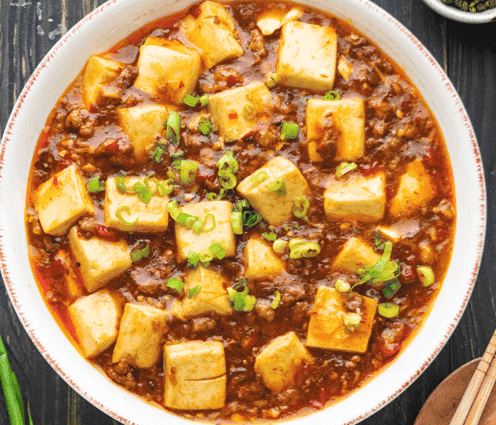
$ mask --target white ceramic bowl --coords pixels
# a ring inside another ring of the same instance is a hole
[[[447,5],[439,0],[423,0],[430,8],[439,14],[447,18],[460,22],[471,24],[478,24],[487,23],[496,20],[496,8],[490,9],[483,12],[479,12],[473,13],[469,12],[465,12],[457,8]]]
[[[158,424],[167,420],[170,425],[185,424],[186,420],[169,414],[138,399],[113,383],[79,355],[49,313],[35,283],[29,264],[24,219],[26,184],[36,142],[50,111],[64,90],[77,75],[90,55],[106,50],[133,31],[155,18],[184,9],[192,4],[193,0],[111,0],[86,17],[66,34],[48,54],[31,76],[14,108],[2,141],[0,153],[0,257],[2,275],[12,302],[26,330],[41,353],[62,378],[87,400],[116,419],[127,424]],[[331,12],[341,18],[350,19],[355,26],[374,41],[404,69],[416,85],[435,114],[445,136],[454,171],[458,216],[453,257],[445,282],[433,309],[422,330],[396,361],[387,370],[351,396],[332,407],[298,419],[299,424],[329,423],[331,417],[333,425],[354,424],[376,412],[404,390],[420,375],[440,351],[454,330],[469,300],[480,264],[485,234],[485,189],[482,163],[472,126],[458,95],[439,65],[419,41],[403,26],[374,4],[366,0],[304,0],[303,3]]]

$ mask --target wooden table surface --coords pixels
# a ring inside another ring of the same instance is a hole
[[[452,371],[473,358],[481,356],[496,326],[496,263],[495,246],[496,226],[495,213],[496,201],[494,197],[496,173],[496,24],[468,25],[447,20],[435,14],[420,0],[376,0],[376,3],[396,18],[418,37],[443,67],[458,91],[472,120],[483,157],[488,195],[488,223],[484,257],[475,289],[465,314],[449,342],[424,374],[400,396],[376,414],[361,423],[365,425],[403,424],[412,425],[425,400],[438,384]],[[95,8],[104,3],[104,0],[0,0],[0,129],[3,134],[11,110],[25,83],[37,65],[62,34]],[[38,425],[103,425],[117,423],[82,398],[57,375],[39,353],[22,327],[6,293],[4,286],[0,283],[0,333],[6,341],[10,359],[21,386],[24,399],[28,400],[34,423]],[[0,391],[0,424],[8,424],[5,402]]]

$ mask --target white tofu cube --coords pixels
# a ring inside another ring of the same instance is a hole
[[[135,367],[142,368],[149,368],[155,365],[159,361],[162,351],[162,346],[161,339],[168,328],[166,324],[166,320],[169,315],[167,311],[150,306],[126,303],[124,312],[121,322],[116,344],[113,351],[112,362],[117,363],[124,360]]]
[[[251,238],[244,247],[245,271],[244,276],[248,279],[261,279],[270,278],[285,272],[284,262],[277,256],[269,245],[261,240]]]
[[[272,108],[272,97],[266,85],[260,82],[255,82],[244,86],[224,91],[210,96],[209,109],[213,122],[219,129],[219,133],[226,143],[233,142],[242,138],[256,131],[261,124],[267,121],[270,117],[270,112]],[[245,106],[250,103],[256,108],[251,115],[244,110]]]
[[[131,253],[129,247],[124,241],[114,242],[103,240],[96,237],[89,239],[84,239],[77,228],[73,227],[69,233],[69,240],[72,251],[76,260],[80,265],[80,270],[84,283],[85,287],[88,292],[93,292],[99,289],[112,279],[120,275],[130,268],[132,264]]]
[[[165,394],[164,403],[166,407],[183,410],[206,410],[222,408],[225,404],[226,390],[226,365],[223,345],[218,342],[193,341],[172,345],[165,345],[164,351]]]
[[[262,167],[246,178],[236,187],[239,194],[249,200],[250,204],[272,225],[277,226],[282,224],[292,218],[293,214],[294,199],[307,193],[309,189],[307,182],[296,166],[288,160],[282,157],[276,157]],[[284,181],[286,193],[284,196],[269,190],[268,187],[276,178],[280,178]],[[258,173],[267,174],[267,179],[255,186],[251,181],[252,177],[261,175]]]
[[[349,79],[352,73],[354,68],[352,64],[349,62],[347,60],[344,56],[340,56],[339,61],[338,59],[338,64],[337,68],[339,73],[345,80]]]
[[[294,383],[294,379],[301,365],[312,362],[312,358],[297,336],[293,331],[276,338],[268,344],[256,358],[254,368],[256,373],[261,374],[265,385],[275,393],[279,393]]]
[[[373,250],[371,246],[358,237],[351,237],[345,244],[335,259],[332,266],[336,269],[340,271],[352,274],[356,274],[360,268],[361,270],[366,266],[374,266],[381,256]]]
[[[203,232],[197,235],[193,230],[176,222],[175,227],[178,261],[179,262],[187,261],[187,256],[190,251],[197,253],[204,249],[209,247],[215,242],[221,242],[225,249],[225,253],[227,257],[234,256],[236,249],[235,239],[231,224],[231,214],[233,206],[230,202],[224,201],[211,201],[185,205],[181,209],[182,212],[198,217],[203,220],[209,214],[215,215],[216,226],[214,230]]]
[[[110,178],[106,180],[106,185],[104,213],[105,225],[111,227],[124,231],[133,231],[147,233],[152,233],[163,232],[167,229],[169,219],[166,207],[169,200],[168,195],[160,196],[157,191],[151,198],[151,201],[147,204],[141,201],[136,193],[121,193],[118,189],[116,183],[115,178]],[[118,209],[124,206],[128,206],[130,210],[130,214],[125,209],[121,212],[126,221],[130,223],[136,222],[131,225],[124,224],[116,215]],[[145,177],[132,177],[126,179],[126,187],[132,187],[137,181],[144,183]],[[152,191],[155,189],[156,183],[150,179],[148,183]],[[157,180],[160,185],[163,181]]]
[[[375,299],[363,296],[364,302],[360,310],[360,314],[362,319],[358,327],[352,331],[347,330],[345,325],[344,318],[349,312],[345,307],[345,303],[349,297],[348,293],[341,293],[332,288],[321,286],[318,289],[312,312],[310,318],[306,346],[348,352],[353,352],[363,354],[366,352],[371,334],[378,302]]]
[[[73,164],[58,173],[49,180],[41,184],[36,191],[34,199],[34,206],[44,232],[52,235],[56,235],[65,232],[77,221],[82,217],[86,215],[95,215],[95,209],[92,201],[88,193],[86,185],[80,172],[77,167]]]
[[[327,219],[331,221],[344,220],[366,222],[374,222],[382,219],[384,215],[386,205],[385,182],[385,176],[383,172],[371,177],[367,177],[355,174],[348,177],[350,178],[330,179],[327,185],[327,189],[324,193],[324,208],[326,213]]]
[[[158,98],[163,98],[177,104],[181,103],[185,95],[191,93],[196,86],[200,71],[201,61],[200,56],[196,50],[186,47],[177,41],[163,38],[148,37],[144,44],[140,47],[140,55],[138,61],[139,74],[133,86],[142,91]]]
[[[282,28],[281,39],[277,53],[276,70],[282,84],[289,86],[310,90],[316,92],[324,92],[333,88],[336,67],[337,45],[337,37],[334,28],[314,25],[297,21],[287,22]]]
[[[307,138],[310,160],[317,162],[322,162],[323,158],[318,151],[322,138],[325,138],[327,131],[335,137],[335,146],[336,154],[334,160],[339,161],[355,161],[363,157],[365,146],[365,116],[363,100],[359,99],[347,99],[335,101],[327,101],[320,99],[311,99],[307,100],[306,117]]]
[[[117,115],[122,128],[129,138],[134,148],[134,154],[137,160],[144,161],[149,159],[157,138],[165,135],[164,130],[164,124],[168,117],[170,111],[164,106],[156,104],[150,104],[146,105],[140,105],[129,108],[117,108]]]
[[[205,312],[212,311],[222,314],[228,314],[232,312],[228,296],[227,289],[230,285],[228,280],[218,273],[200,266],[195,270],[188,270],[185,280],[185,291],[187,295],[189,290],[199,285],[201,289],[198,293],[191,298],[187,296],[182,299],[182,315],[186,318],[199,315]]]
[[[117,294],[104,289],[91,295],[80,298],[68,308],[68,312],[74,327],[79,346],[85,358],[92,358],[103,352],[113,344],[117,338],[119,322],[122,314],[123,299]]]
[[[413,215],[419,209],[430,202],[435,197],[436,192],[429,175],[427,171],[420,160],[415,160],[407,165],[406,172],[400,178],[399,186],[395,197],[390,201],[389,211],[395,218],[406,217]]]
[[[243,50],[236,38],[236,32],[233,19],[222,4],[211,1],[205,1],[198,6],[200,13],[196,19],[192,15],[188,15],[183,19],[181,27],[189,41],[198,47],[206,68],[209,69],[218,63],[224,61],[237,58],[243,55]]]
[[[96,104],[105,96],[104,89],[110,83],[117,78],[124,68],[124,64],[94,55],[88,59],[83,76],[82,83],[82,94],[84,104],[86,109],[90,110],[92,104]]]
[[[293,7],[289,12],[287,8],[281,8],[279,4],[278,7],[270,8],[265,9],[257,18],[257,26],[265,37],[272,34],[281,27],[288,22],[296,20],[300,18],[303,14],[303,9],[297,7]]]

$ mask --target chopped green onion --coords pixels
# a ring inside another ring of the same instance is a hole
[[[206,196],[209,201],[219,200],[226,196],[227,194],[227,190],[223,188],[222,187],[219,193],[220,194],[217,194],[213,192],[208,193]]]
[[[248,120],[250,120],[254,118],[256,114],[256,110],[255,106],[252,103],[248,103],[244,106],[243,111],[243,117]]]
[[[399,290],[401,287],[401,285],[397,277],[393,278],[384,282],[384,287],[382,290],[384,296],[388,299],[395,295]]]
[[[299,196],[294,199],[293,212],[294,215],[298,218],[305,218],[307,215],[308,209],[310,205],[310,203],[308,199],[304,196]]]
[[[392,318],[398,316],[399,312],[399,306],[393,303],[380,303],[378,307],[378,311],[380,315],[386,318]]]
[[[275,73],[271,73],[267,74],[265,81],[265,85],[266,84],[268,88],[272,88],[276,86],[280,79],[279,78],[278,74],[274,72]]]
[[[168,170],[167,171],[167,176],[173,181],[178,181],[179,179],[178,175],[172,170],[170,169]]]
[[[244,199],[242,200],[240,200],[236,201],[234,208],[235,211],[239,211],[240,213],[243,209],[247,209],[250,208],[250,205],[248,200]]]
[[[299,131],[298,123],[284,122],[281,129],[281,140],[289,139],[293,139],[297,138]]]
[[[149,187],[143,183],[139,181],[133,185],[133,192],[137,194],[139,198],[143,203],[147,204],[151,201],[152,193]]]
[[[200,260],[200,258],[198,254],[194,252],[190,251],[189,251],[187,255],[187,260],[188,260],[187,264],[187,268],[191,269],[195,269],[198,267]]]
[[[320,253],[321,249],[319,244],[315,242],[305,242],[298,244],[290,250],[290,259],[308,258],[317,256]]]
[[[216,227],[216,220],[214,215],[210,213],[206,215],[203,221],[202,227],[202,231],[207,232],[214,230]],[[211,227],[209,228],[206,227],[206,224],[209,219],[212,221]]]
[[[227,150],[225,154],[218,160],[217,164],[216,164],[220,171],[221,170],[228,170],[232,173],[235,174],[239,169],[239,165],[237,161],[234,157],[233,152],[229,150]]]
[[[178,204],[177,200],[174,200],[168,203],[166,208],[169,213],[174,220],[177,220],[177,218],[181,212],[179,207]]]
[[[191,184],[194,180],[199,167],[199,165],[197,161],[186,160],[188,161],[182,161],[181,165],[180,178],[182,183],[185,184]]]
[[[202,289],[200,285],[198,285],[194,287],[190,289],[189,288],[188,297],[189,299],[193,298],[197,293],[201,291],[201,289]]]
[[[160,146],[156,146],[152,153],[151,158],[153,160],[158,163],[159,163],[164,153],[164,149]]]
[[[290,250],[294,249],[296,246],[301,244],[305,243],[305,240],[298,238],[294,238],[289,241],[289,246]]]
[[[220,260],[222,260],[226,255],[224,248],[219,242],[215,242],[209,246],[208,249]]]
[[[273,249],[276,254],[282,255],[285,253],[287,246],[288,248],[288,243],[289,242],[279,239],[273,242]]]
[[[136,262],[140,260],[144,257],[148,257],[150,250],[149,244],[147,243],[145,247],[146,248],[140,249],[142,250],[136,249],[131,252],[131,257],[133,262]]]
[[[435,280],[435,276],[433,271],[431,267],[427,266],[418,266],[417,269],[417,273],[420,280],[423,286],[427,287],[433,284]]]
[[[261,222],[262,221],[262,217],[260,213],[259,213],[255,211],[249,210],[247,211],[243,211],[243,224],[247,227],[252,227]]]
[[[167,119],[166,124],[166,135],[167,139],[171,141],[175,146],[179,145],[180,141],[180,131],[181,119],[178,113],[174,111],[171,111]]]
[[[353,331],[359,327],[361,321],[361,317],[359,314],[353,313],[349,313],[344,316],[344,322],[345,326],[349,331]]]
[[[170,156],[176,169],[180,170],[181,168],[182,163],[184,160],[184,152],[180,151],[174,153],[170,153]]]
[[[105,188],[103,181],[102,181],[100,176],[98,176],[88,182],[87,185],[87,189],[89,193],[94,193],[103,191]]]
[[[196,106],[200,99],[195,95],[192,95],[186,94],[183,99],[183,103],[187,105],[187,106],[194,107]]]
[[[231,302],[231,306],[233,310],[238,311],[243,311],[247,312],[252,311],[254,307],[256,302],[256,298],[254,296],[248,295],[249,289],[247,285],[247,279],[241,279],[235,284],[233,288],[227,288],[228,296]]]
[[[336,91],[329,91],[325,93],[325,94],[322,98],[322,100],[329,101],[336,101],[340,99],[340,96],[338,92]]]
[[[357,168],[358,167],[357,164],[353,163],[342,162],[337,168],[335,174],[337,178],[339,178],[343,176],[345,174]]]
[[[338,292],[345,293],[349,291],[350,289],[350,284],[347,282],[343,280],[339,279],[337,279],[335,283],[335,288]]]
[[[161,182],[163,183],[158,183],[158,180],[156,183],[158,186],[158,190],[159,196],[164,197],[162,196],[169,195],[174,189],[174,188],[172,184],[170,184],[172,179],[168,179],[168,180]]]
[[[264,170],[261,171],[257,173],[257,174],[250,177],[250,180],[253,186],[257,186],[264,181],[268,179],[268,175],[266,171]]]
[[[283,179],[280,177],[278,177],[267,186],[268,190],[274,192],[279,195],[281,196],[285,196],[287,192],[286,191],[285,183]]]
[[[271,242],[272,242],[276,241],[277,237],[276,232],[275,234],[275,229],[273,226],[269,226],[269,231],[271,232],[264,232],[262,235],[263,238]]]
[[[228,190],[236,187],[237,181],[236,176],[233,174],[228,170],[220,170],[218,173],[219,181],[222,187]]]
[[[132,222],[129,222],[124,219],[121,213],[121,211],[125,211],[129,214],[131,214],[131,210],[129,206],[124,206],[126,205],[122,206],[117,209],[115,214],[118,219],[125,225],[130,226],[134,224],[138,221],[138,218]]]
[[[245,307],[244,305],[243,311],[248,312],[252,311],[256,303],[256,297],[251,295],[246,295],[244,299]]]
[[[214,254],[207,248],[203,248],[199,253],[199,258],[202,263],[210,262],[214,260]]]
[[[375,232],[374,230],[374,244],[377,249],[384,249],[384,243],[381,238],[380,233],[377,229]]]
[[[169,278],[166,286],[173,289],[177,290],[178,292],[182,292],[182,291],[184,287],[184,282],[181,280],[177,278]]]
[[[205,94],[206,95],[202,95],[199,100],[200,100],[201,107],[204,107],[208,105],[209,101],[209,96]]]
[[[115,177],[116,186],[121,193],[132,193],[133,191],[132,189],[128,189],[125,184],[125,176],[123,176],[120,172],[119,175]]]
[[[212,125],[212,123],[208,120],[204,118],[202,118],[199,123],[198,128],[199,131],[203,134],[207,136],[210,135],[211,132],[215,132],[217,129],[217,127]]]
[[[231,226],[234,234],[241,235],[243,232],[243,223],[242,212],[240,211],[232,211],[231,216]]]
[[[279,303],[281,299],[281,295],[279,291],[276,291],[275,293],[275,297],[271,305],[272,308],[275,309],[277,308]]]

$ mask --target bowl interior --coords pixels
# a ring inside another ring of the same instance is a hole
[[[115,385],[79,355],[49,313],[34,281],[29,265],[24,222],[25,194],[30,165],[36,142],[50,111],[64,90],[82,69],[87,57],[107,49],[151,20],[189,7],[195,0],[111,0],[89,15],[68,32],[40,64],[28,82],[17,103],[5,131],[0,152],[0,202],[10,207],[0,209],[0,258],[2,274],[15,309],[32,340],[54,369],[81,395],[117,420],[129,424],[152,424],[164,420],[164,415],[174,424],[186,421],[147,404]],[[347,20],[375,42],[404,69],[422,94],[438,120],[446,140],[454,171],[458,216],[452,261],[443,287],[432,311],[421,331],[396,362],[366,386],[333,407],[299,419],[302,424],[331,419],[333,424],[351,424],[360,421],[384,406],[413,382],[437,355],[455,328],[469,299],[477,275],[482,253],[485,230],[485,191],[482,164],[475,136],[466,112],[455,90],[441,68],[420,42],[386,12],[366,0],[305,0],[301,3],[325,10]]]

